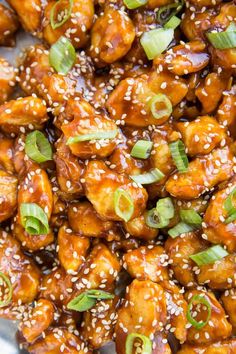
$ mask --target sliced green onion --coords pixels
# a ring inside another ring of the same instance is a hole
[[[167,227],[169,224],[170,220],[166,218],[161,214],[160,214],[156,208],[153,208],[146,213],[145,221],[148,226],[152,228],[159,229]]]
[[[60,27],[70,18],[73,4],[73,0],[69,0],[67,1],[68,5],[66,8],[63,6],[64,0],[58,0],[53,6],[50,13],[50,23],[53,30],[58,28]],[[60,8],[62,8],[60,13],[57,12],[60,11]],[[55,18],[56,16],[56,20]]]
[[[152,114],[155,119],[162,119],[162,118],[167,116],[168,117],[171,115],[172,111],[172,104],[168,97],[164,94],[160,94],[162,93],[155,95],[150,101],[150,107]],[[166,106],[162,109],[157,107],[161,105],[162,105]]]
[[[182,8],[184,4],[184,0],[180,0],[180,1],[164,6],[162,6],[159,10],[157,14],[157,19],[159,23],[163,24],[165,23],[178,13]]]
[[[52,151],[50,143],[48,141],[42,132],[35,130],[27,135],[26,137],[25,146],[25,151],[28,157],[37,162],[40,163],[47,161],[52,160]]]
[[[140,40],[140,42],[149,60],[153,59],[167,49],[167,48],[173,39],[174,37],[174,30],[172,29],[158,28],[159,29],[154,29],[144,33],[143,34]]]
[[[228,252],[221,246],[220,245],[216,245],[203,251],[196,254],[190,256],[191,259],[199,266],[210,264],[212,264],[228,255]]]
[[[165,23],[164,28],[168,29],[169,28],[175,29],[180,25],[181,21],[178,17],[174,16],[173,16]]]
[[[123,0],[123,1],[125,5],[128,9],[134,9],[138,8],[147,4],[148,0]]]
[[[90,309],[91,308],[95,305],[97,300],[113,299],[114,295],[109,293],[105,291],[99,290],[93,289],[95,290],[89,290],[82,293],[73,299],[67,304],[67,308],[73,310],[80,312],[82,312]]]
[[[49,231],[48,219],[46,214],[42,208],[36,204],[34,203],[22,203],[20,207],[21,222],[23,226],[28,234],[36,235],[47,234]]]
[[[194,209],[186,210],[181,209],[180,211],[180,215],[181,219],[183,222],[188,224],[197,226],[201,226],[202,222],[202,218]]]
[[[210,32],[206,33],[206,35],[208,39],[214,47],[214,48],[224,50],[224,49],[235,48],[236,46],[236,27],[235,23],[232,22],[225,31],[219,32]]]
[[[80,312],[86,311],[90,309],[95,306],[96,302],[96,299],[92,298],[87,296],[86,292],[83,292],[78,296],[70,301],[67,305],[67,307],[68,309]]]
[[[182,141],[180,140],[179,140],[169,144],[169,146],[172,157],[179,172],[187,172],[188,168],[188,160],[187,156],[185,152],[185,147]]]
[[[144,185],[151,184],[159,181],[165,176],[159,169],[155,168],[146,173],[138,175],[130,176],[136,183]]]
[[[88,141],[93,140],[112,139],[116,137],[118,131],[116,130],[111,130],[113,131],[96,132],[88,134],[80,135],[72,137],[69,138],[66,144],[69,145],[80,142]]]
[[[65,75],[69,72],[73,65],[76,59],[76,53],[74,48],[70,41],[65,37],[61,36],[58,41],[51,46],[49,53],[49,60],[50,64],[58,73],[65,74]]]
[[[175,238],[180,235],[186,233],[190,232],[196,229],[195,228],[195,227],[191,225],[189,225],[183,222],[181,222],[179,223],[169,230],[168,229],[168,234],[173,238]]]
[[[174,206],[172,202],[171,198],[167,197],[166,198],[160,199],[156,204],[156,208],[161,215],[165,218],[167,219],[171,219],[173,218],[175,213]]]
[[[114,298],[114,295],[108,292],[97,289],[92,289],[94,290],[89,290],[86,292],[88,297],[93,298],[97,300],[101,300],[112,299]]]
[[[138,140],[133,147],[131,152],[131,156],[135,158],[144,159],[145,159],[149,158],[151,151],[151,150],[153,146],[153,142],[149,141],[142,140]]]
[[[0,284],[1,288],[4,284],[4,287],[6,287],[6,290],[5,290],[3,295],[2,296],[6,298],[2,300],[0,300],[0,308],[3,307],[7,306],[11,301],[12,300],[13,288],[10,280],[6,275],[1,272],[0,273],[0,279],[1,277]]]
[[[228,224],[235,221],[236,219],[236,210],[235,212],[230,215],[230,216],[225,219],[224,223],[227,224]]]
[[[208,322],[211,316],[211,305],[207,299],[205,298],[203,294],[201,295],[194,295],[191,299],[188,305],[187,314],[187,318],[190,324],[191,322],[192,326],[196,328],[196,329],[200,329],[204,327]],[[195,305],[199,305],[197,304],[201,304],[207,307],[207,316],[206,321],[196,321],[193,317],[191,313],[194,304]]]
[[[118,216],[126,222],[128,222],[131,218],[133,214],[134,210],[134,204],[132,199],[128,192],[123,189],[119,188],[118,187],[114,194],[114,206],[117,217]],[[122,208],[121,205],[124,204],[127,206],[124,208]],[[123,203],[122,201],[123,199]]]
[[[135,342],[139,342],[140,341],[142,342],[142,346],[141,348],[139,347],[141,349],[141,353],[144,354],[151,354],[152,352],[152,344],[151,340],[147,336],[136,333],[131,333],[127,336],[125,346],[125,354],[132,354],[134,351],[135,346]]]

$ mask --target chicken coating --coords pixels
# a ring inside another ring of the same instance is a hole
[[[41,0],[31,0],[30,2],[27,0],[7,0],[8,4],[15,10],[18,16],[19,20],[25,31],[31,32],[34,35],[40,36],[41,27],[41,23],[42,9]]]
[[[0,222],[1,222],[8,219],[9,218],[14,215],[17,205],[17,195],[18,179],[13,175],[3,170],[0,170]]]
[[[7,138],[2,135],[0,135],[0,152],[1,150],[0,159],[0,164],[1,168],[5,170],[10,173],[14,174],[15,172],[13,157],[14,153],[14,140],[12,139]]]
[[[227,211],[224,206],[224,202],[230,193],[236,186],[236,181],[234,177],[231,184],[230,182],[227,187],[215,193],[209,203],[208,207],[204,216],[203,230],[206,237],[212,243],[225,245],[230,252],[236,251],[236,242],[235,238],[236,222],[234,221],[227,223],[225,221],[227,217]]]
[[[83,320],[81,324],[81,330],[82,337],[85,341],[89,343],[89,345],[96,349],[100,348],[113,339],[114,325],[115,327],[117,317],[116,310],[117,302],[117,298],[109,300],[98,301],[94,307],[90,310],[84,312],[83,316]]]
[[[91,33],[91,44],[89,52],[94,61],[96,66],[105,66],[106,64],[110,64],[120,59],[125,56],[131,47],[132,44],[135,37],[135,29],[133,24],[131,20],[128,16],[122,9],[118,10],[111,6],[106,6],[104,13],[99,16],[96,20],[92,28]]]
[[[195,345],[199,345],[210,344],[214,342],[228,338],[231,334],[232,328],[231,324],[227,321],[225,311],[217,300],[213,293],[207,292],[202,292],[198,290],[194,290],[186,293],[185,295],[186,301],[190,301],[193,296],[198,295],[203,296],[206,301],[210,304],[211,308],[211,316],[207,324],[202,328],[198,329],[193,326],[190,327],[187,332],[187,342]],[[197,322],[206,320],[207,314],[206,305],[205,308],[201,305],[197,304],[192,309],[191,313],[195,312],[196,316],[193,317]]]
[[[118,311],[118,316],[115,329],[116,337],[116,351],[120,354],[125,354],[125,344],[126,338],[129,333],[137,333],[145,335],[153,339],[156,332],[162,330],[163,326],[166,322],[167,308],[166,300],[163,288],[159,285],[149,280],[141,281],[135,279],[126,290],[125,302]]]
[[[82,236],[91,237],[105,238],[109,241],[118,238],[119,240],[119,234],[116,226],[114,222],[110,221],[105,221],[100,218],[98,214],[93,207],[92,204],[87,201],[83,201],[85,202],[80,202],[74,203],[69,206],[68,213],[68,220],[71,227],[73,231],[74,231]]]
[[[60,228],[58,234],[58,257],[62,266],[67,271],[71,270],[75,272],[79,270],[80,266],[82,265],[85,260],[86,255],[90,245],[89,239],[80,236],[72,232],[72,230],[66,225]]]
[[[84,264],[80,270],[78,275],[78,279],[75,285],[75,290],[70,298],[74,298],[87,289],[100,289],[112,292],[114,291],[114,283],[117,275],[121,268],[120,263],[116,255],[109,250],[104,244],[100,243],[94,246]]]
[[[19,25],[18,19],[14,12],[9,8],[6,7],[2,4],[0,4],[0,46],[7,46],[11,47],[15,45],[15,33],[18,29]]]
[[[218,108],[216,116],[218,122],[228,128],[230,132],[234,139],[235,139],[236,135],[236,128],[235,130],[236,123],[235,125],[236,119],[236,88],[234,85],[230,91],[226,91],[226,96],[225,94],[221,103]]]
[[[227,340],[219,342],[213,343],[209,346],[209,344],[202,346],[191,346],[187,344],[183,345],[180,351],[177,352],[177,354],[234,354],[236,349],[236,340],[232,338],[232,339]]]
[[[235,288],[231,288],[233,289],[227,290],[222,294],[220,298],[224,308],[226,312],[229,317],[229,322],[232,324],[233,328],[233,334],[235,334],[236,328],[236,290]]]
[[[54,161],[55,161],[57,174],[57,179],[60,189],[63,194],[64,199],[69,200],[67,199],[72,199],[75,197],[79,197],[84,194],[83,186],[82,181],[82,176],[84,171],[84,167],[83,163],[76,158],[71,152],[69,148],[66,144],[66,140],[63,136],[55,143],[56,151],[53,157]]]
[[[145,211],[144,214],[127,222],[124,222],[123,225],[126,231],[133,237],[143,240],[152,240],[156,238],[158,234],[158,229],[156,229],[149,227],[146,223],[146,217],[147,211]]]
[[[45,337],[41,339],[30,345],[28,349],[30,354],[61,354],[63,349],[63,354],[93,354],[86,346],[84,342],[82,342],[80,338],[71,333],[64,328],[56,327],[55,328],[46,333]]]
[[[16,83],[16,74],[15,70],[5,59],[0,57],[0,84],[1,88],[0,97],[0,104],[2,104],[9,99],[12,94],[14,90],[14,87]]]
[[[149,125],[160,125],[167,121],[169,117],[167,114],[160,119],[156,119],[152,114],[150,106],[150,100],[158,93],[160,93],[160,85],[167,79],[169,79],[166,84],[167,89],[162,90],[174,105],[185,96],[187,92],[187,88],[184,82],[177,80],[173,81],[168,85],[171,76],[167,76],[162,74],[158,75],[157,74],[149,76],[145,75],[135,78],[127,78],[120,81],[120,82],[110,95],[106,103],[106,107],[112,118],[119,122],[119,121],[124,122],[125,125],[137,127],[145,127]],[[177,99],[174,93],[178,88],[178,94]],[[175,101],[172,102],[172,97],[175,97]]]
[[[139,248],[126,253],[123,257],[124,262],[123,266],[133,278],[140,280],[150,280],[157,283],[164,280],[168,280],[169,276],[168,275],[168,257],[164,250],[162,246],[154,246],[156,247],[150,246],[143,246]]]
[[[147,198],[147,193],[145,189],[136,185],[128,177],[116,173],[107,167],[105,163],[101,161],[96,160],[89,162],[84,176],[85,182],[86,196],[92,204],[99,215],[106,220],[119,221],[123,219],[115,213],[114,193],[118,189],[124,190],[128,194],[133,202],[133,212],[131,216],[131,219],[139,216],[145,209]]]
[[[53,204],[53,198],[51,185],[47,175],[45,171],[41,169],[36,167],[30,169],[25,177],[21,182],[19,187],[18,196],[18,212],[16,220],[13,231],[14,235],[17,239],[21,241],[23,246],[30,250],[37,250],[48,245],[53,242],[54,236],[51,229],[48,234],[43,235],[29,235],[22,225],[20,210],[20,205],[23,203],[35,203],[43,209],[49,220],[52,212]]]
[[[173,272],[175,277],[179,282],[181,284],[186,287],[190,287],[196,286],[196,282],[195,275],[193,269],[196,265],[189,257],[193,254],[200,252],[207,248],[207,244],[204,240],[200,238],[198,234],[191,232],[180,236],[174,239],[170,237],[167,240],[165,244],[165,250],[169,258],[170,267]]]
[[[200,41],[192,41],[185,44],[181,44],[172,48],[168,51],[166,53],[163,57],[163,63],[168,69],[170,71],[174,74],[180,76],[192,73],[197,72],[207,66],[210,59],[210,57],[206,50],[206,46],[204,42]]]
[[[55,311],[53,303],[45,299],[39,299],[36,303],[35,301],[35,305],[32,309],[32,311],[29,315],[29,318],[21,323],[20,325],[20,329],[22,333],[22,334],[29,344],[35,341],[42,333],[44,331],[51,325],[54,319],[54,311]]]
[[[167,308],[169,320],[173,334],[181,343],[186,341],[187,333],[187,303],[184,298],[183,293],[183,289],[181,289],[171,281],[164,280],[160,283],[164,290],[165,290],[165,294],[167,303]]]
[[[77,111],[74,112],[74,118],[72,121],[62,125],[61,128],[65,136],[68,145],[72,153],[82,159],[87,159],[95,156],[98,158],[103,158],[108,156],[112,153],[116,146],[116,142],[114,138],[110,139],[102,138],[98,140],[91,137],[91,139],[79,142],[70,143],[69,139],[78,137],[77,136],[82,137],[90,134],[99,133],[114,132],[114,136],[118,133],[116,124],[111,120],[95,111],[95,110],[88,102],[80,100],[76,102]]]
[[[176,173],[169,178],[166,184],[166,190],[173,196],[177,198],[188,200],[192,199],[197,198],[206,191],[210,190],[218,184],[229,179],[229,178],[233,176],[233,169],[234,165],[232,152],[228,146],[221,149],[217,149],[213,150],[210,154],[197,158],[189,163],[188,170],[186,173]]]
[[[194,8],[194,12],[189,9],[186,9],[181,22],[181,29],[189,41],[200,40],[205,40],[205,32],[212,26],[211,19],[213,19],[216,14],[216,10],[215,8],[211,9],[207,9],[203,12],[199,9]]]
[[[48,120],[46,104],[43,100],[32,96],[29,97],[21,98],[7,102],[0,106],[0,123],[2,131],[8,133],[20,133],[36,129],[42,129],[44,123]]]
[[[182,136],[182,139],[187,150],[189,155],[193,156],[200,155],[205,155],[209,154],[212,150],[220,145],[224,145],[227,136],[225,130],[213,117],[207,116],[201,116],[196,119],[190,122],[178,122],[176,125]]]
[[[211,73],[206,76],[206,77],[204,81],[196,88],[195,92],[197,97],[201,103],[202,105],[202,110],[204,114],[208,114],[213,112],[217,107],[222,97],[222,95],[224,91],[227,87],[229,80],[229,78],[222,75],[220,75],[216,73]]]
[[[38,289],[40,280],[40,273],[38,269],[31,259],[25,255],[21,250],[20,245],[10,234],[4,231],[1,231],[0,240],[0,268],[1,272],[8,276],[13,288],[12,303],[15,304],[19,301],[22,303],[29,303],[33,301],[36,297],[38,293]]]
[[[66,271],[61,267],[57,267],[59,268],[54,268],[51,272],[51,273],[43,275],[41,284],[40,289],[40,298],[44,298],[48,300],[53,301],[57,306],[66,305],[70,297],[73,290],[72,275],[66,273]]]
[[[54,44],[62,35],[69,39],[75,48],[80,48],[85,46],[88,40],[88,32],[91,28],[93,23],[94,9],[93,1],[89,0],[85,2],[82,0],[74,0],[72,4],[71,13],[68,19],[64,24],[59,27],[54,29],[52,28],[50,18],[52,9],[55,5],[57,1],[50,1],[45,8],[44,12],[43,27],[43,37],[46,42],[50,45]],[[64,17],[62,15],[64,12],[65,8],[67,8],[68,0],[57,7],[54,14],[54,19],[55,23],[61,22],[57,20]]]
[[[219,260],[212,264],[203,265],[199,267],[201,269],[197,273],[198,284],[207,284],[208,288],[219,290],[224,289],[228,289],[236,286],[236,277],[235,273],[236,269],[236,256],[233,253]]]
[[[201,7],[201,8],[206,6],[206,7],[210,6],[208,7],[213,7],[221,3],[224,0],[189,0],[189,3],[195,5],[193,6]]]

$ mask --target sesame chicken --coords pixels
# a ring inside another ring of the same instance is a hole
[[[14,328],[18,327],[17,342],[20,351],[35,354],[90,354],[94,353],[127,354],[236,354],[236,275],[236,128],[236,43],[235,38],[236,2],[232,0],[43,0],[7,0],[0,4],[0,305],[0,318],[16,321]],[[3,328],[8,335],[8,322]]]

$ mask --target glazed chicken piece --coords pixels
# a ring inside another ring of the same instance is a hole
[[[56,24],[59,23],[58,18],[63,18],[64,11],[68,6],[69,1],[65,1],[60,5],[55,8],[56,1],[50,1],[45,8],[44,12],[43,27],[43,37],[46,42],[50,45],[54,44],[62,35],[69,39],[75,48],[79,48],[84,47],[88,40],[88,32],[91,28],[93,23],[94,9],[93,1],[89,0],[85,2],[82,0],[74,0],[71,10],[71,14],[67,21],[63,24],[57,28],[53,29],[51,25],[51,12],[54,7],[54,15],[53,19]]]
[[[27,320],[24,320],[20,325],[20,329],[22,333],[22,334],[27,341],[29,343],[30,343],[34,342],[37,337],[39,337],[52,323],[54,319],[54,311],[55,311],[53,303],[51,301],[44,299],[40,299],[36,302],[34,302],[34,307],[31,308],[31,311],[28,316]]]
[[[203,296],[206,301],[210,304],[211,310],[211,315],[206,325],[202,328],[198,329],[193,326],[190,327],[187,332],[187,342],[194,345],[202,345],[206,344],[211,345],[211,343],[228,338],[231,334],[232,328],[231,324],[227,321],[225,311],[215,297],[213,293],[207,292],[202,292],[198,290],[194,290],[186,293],[185,296],[186,301],[189,302],[193,296],[198,295]],[[191,317],[194,311],[196,314],[193,318],[198,322],[205,321],[208,313],[205,306],[202,305],[198,304],[193,304],[193,307],[191,311]]]
[[[160,282],[160,286],[161,285],[165,291],[165,295],[167,303],[168,319],[170,323],[169,329],[170,327],[174,335],[181,343],[186,341],[187,333],[187,303],[185,300],[183,295],[184,291],[174,284],[174,282],[165,280]]]
[[[225,130],[213,117],[207,116],[201,116],[196,119],[190,122],[178,122],[176,125],[182,136],[182,139],[189,155],[193,156],[200,155],[205,155],[209,154],[212,150],[222,144],[224,147],[226,137],[227,137]]]
[[[7,46],[11,47],[15,45],[15,33],[19,27],[19,23],[17,17],[13,11],[2,4],[0,4],[0,46]]]
[[[204,217],[203,231],[209,241],[215,244],[220,244],[225,245],[230,252],[236,251],[236,242],[235,238],[236,222],[234,221],[227,223],[225,221],[227,218],[227,211],[224,206],[225,201],[230,193],[236,186],[236,181],[234,177],[231,184],[230,182],[227,187],[215,193],[215,194],[210,201]]]
[[[220,298],[224,308],[226,312],[229,317],[229,322],[232,324],[233,328],[233,334],[235,334],[236,328],[236,290],[235,288],[231,288],[233,289],[227,290],[222,294]]]
[[[87,102],[82,100],[75,103],[77,109],[74,113],[74,118],[72,121],[62,125],[61,128],[65,136],[67,142],[66,143],[70,149],[73,154],[82,159],[87,159],[95,156],[99,158],[103,158],[108,156],[112,153],[116,146],[116,142],[115,137],[118,134],[117,127],[114,121],[100,114]],[[80,137],[96,133],[107,133],[111,132],[115,133],[111,139],[102,138],[100,139],[90,137],[91,139],[79,142],[70,143],[70,140],[79,136]]]
[[[28,0],[7,0],[8,4],[15,10],[18,16],[19,20],[25,31],[31,32],[34,35],[40,36],[41,29],[41,25],[42,7],[41,0],[33,0],[29,2]]]
[[[218,122],[228,128],[233,138],[235,139],[236,135],[236,128],[235,130],[236,123],[235,125],[236,119],[236,88],[234,85],[230,91],[226,91],[226,96],[225,94],[221,103],[218,108],[216,116]]]
[[[206,46],[204,42],[195,40],[197,41],[192,41],[185,44],[181,44],[172,48],[166,52],[163,56],[163,65],[171,72],[176,75],[180,76],[200,71],[205,67],[206,67],[210,59],[210,57],[206,50]],[[158,64],[160,60],[157,56],[156,62],[154,59],[154,65]]]
[[[62,267],[52,269],[51,273],[43,275],[41,284],[40,289],[40,298],[44,298],[48,300],[52,301],[58,306],[66,305],[71,295],[73,288],[72,275],[67,273]]]
[[[229,339],[220,342],[212,343],[209,347],[209,344],[202,346],[191,346],[187,344],[183,345],[180,351],[177,352],[177,354],[234,354],[236,349],[236,340],[234,339]]]
[[[170,74],[161,73],[159,74],[155,72],[149,75],[142,75],[136,78],[126,78],[119,83],[110,95],[106,103],[106,107],[113,119],[123,122],[126,126],[145,127],[149,125],[160,125],[167,121],[170,116],[166,115],[159,119],[154,118],[151,111],[150,104],[150,100],[157,94],[161,93],[166,94],[173,105],[179,103],[187,93],[187,87],[184,81],[175,78]]]
[[[214,7],[222,2],[224,0],[189,0],[190,4],[192,4],[193,5],[201,8],[206,6],[207,7]]]
[[[195,275],[193,269],[196,265],[189,257],[190,255],[195,254],[202,251],[207,248],[207,243],[196,233],[187,233],[178,237],[174,239],[170,237],[167,240],[165,244],[165,250],[169,258],[170,267],[173,272],[175,277],[183,286],[190,287],[196,286],[196,282]]]
[[[125,56],[131,47],[135,37],[135,29],[133,24],[131,20],[123,9],[117,10],[112,6],[106,6],[104,13],[99,16],[96,20],[92,28],[91,33],[91,45],[89,50],[90,54],[93,59],[96,66],[105,66],[106,64],[110,64],[120,59]]]
[[[154,338],[154,334],[160,331],[166,323],[167,317],[167,304],[163,288],[159,285],[149,280],[141,281],[135,279],[129,286],[126,291],[125,302],[118,311],[118,316],[115,330],[116,336],[116,351],[120,354],[125,354],[125,346],[126,338],[129,333],[137,333],[145,335],[153,339]],[[153,352],[155,353],[155,348]]]
[[[32,167],[28,172],[24,179],[21,181],[18,192],[18,212],[14,226],[13,232],[15,237],[20,240],[23,246],[30,250],[34,251],[46,246],[54,241],[54,235],[50,229],[48,234],[36,235],[29,235],[24,228],[22,223],[20,211],[20,207],[22,203],[34,203],[41,207],[47,216],[49,221],[51,216],[53,205],[53,197],[52,192],[51,185],[46,172],[36,165],[36,167]]]
[[[30,354],[61,354],[63,349],[63,354],[92,354],[92,353],[81,340],[79,337],[74,335],[64,328],[56,327],[46,333],[45,337],[41,339],[30,345],[28,349]]]
[[[9,99],[12,94],[14,90],[14,87],[16,83],[16,74],[15,70],[4,58],[0,58],[0,84],[1,88],[0,97],[0,104],[2,104]]]
[[[105,238],[109,241],[118,238],[119,240],[119,233],[117,227],[115,223],[111,221],[105,221],[99,217],[98,213],[95,210],[91,203],[85,201],[83,202],[75,202],[70,205],[68,211],[68,220],[72,230],[82,236],[100,238]]]
[[[114,327],[116,323],[117,316],[116,312],[117,302],[117,298],[114,299],[98,301],[94,307],[90,310],[83,312],[83,320],[81,324],[81,330],[82,338],[92,346],[95,350],[103,346],[108,342],[112,341],[113,337]]]
[[[152,240],[156,238],[158,234],[158,229],[156,229],[152,228],[147,225],[145,220],[146,220],[147,211],[145,211],[142,215],[127,222],[124,222],[123,225],[126,231],[133,237],[143,240]]]
[[[9,173],[4,170],[0,169],[0,222],[6,220],[14,215],[17,205],[17,194],[18,180],[13,174]]]
[[[111,292],[115,291],[114,290],[114,283],[118,273],[121,268],[120,263],[118,259],[115,254],[110,251],[104,244],[100,243],[94,246],[85,262],[80,270],[78,275],[78,279],[75,285],[75,290],[71,296],[72,299],[79,295],[82,292],[88,289],[99,289]]]
[[[121,175],[108,168],[104,162],[96,160],[89,162],[84,176],[85,180],[85,184],[86,196],[93,205],[99,215],[106,220],[122,221],[122,218],[115,213],[114,193],[119,189],[123,190],[128,193],[133,202],[133,212],[131,216],[131,219],[139,216],[145,209],[147,198],[147,193],[145,189],[134,184],[131,179],[130,179],[124,175]],[[120,199],[119,207],[122,209],[122,203],[126,207]]]
[[[236,285],[236,274],[235,276],[236,268],[236,254],[231,254],[219,260],[212,264],[203,265],[199,267],[201,269],[197,273],[198,284],[206,284],[210,288],[216,290],[230,289]]]
[[[152,245],[146,247],[144,246],[134,250],[128,251],[123,257],[124,263],[123,261],[123,266],[133,278],[140,280],[150,280],[157,283],[164,280],[168,280],[169,276],[168,275],[168,257],[164,250],[161,246],[150,246]]]
[[[145,5],[149,8],[154,9],[160,7],[165,6],[169,4],[174,3],[174,1],[172,0],[148,0],[147,5]]]
[[[202,105],[202,111],[204,114],[208,114],[213,112],[217,107],[220,101],[221,101],[222,95],[224,91],[228,87],[229,77],[217,74],[218,73],[211,73],[206,76],[206,77],[204,81],[196,88],[195,92],[197,97],[201,103]]]
[[[82,265],[85,260],[86,255],[87,255],[90,244],[89,238],[82,237],[75,233],[65,224],[64,226],[60,227],[58,234],[58,257],[62,266],[63,266],[66,271],[70,271],[71,270],[75,272],[79,270],[80,266]]]
[[[227,146],[221,149],[217,149],[213,150],[210,154],[197,158],[189,163],[188,170],[186,173],[181,173],[177,172],[169,178],[166,184],[166,190],[173,196],[177,198],[188,200],[194,199],[199,197],[200,195],[214,187],[218,184],[229,179],[233,174],[233,169],[234,165],[233,160],[233,155],[229,147]]]
[[[17,240],[16,240],[8,233],[1,231],[0,242],[0,269],[2,273],[9,277],[11,283],[13,288],[12,304],[16,304],[19,300],[22,303],[29,303],[33,301],[36,297],[38,293],[38,289],[40,280],[40,274],[38,269],[31,259],[25,255],[23,253]],[[4,317],[4,308],[0,315]]]
[[[84,195],[82,180],[82,176],[84,171],[84,167],[83,163],[74,156],[70,150],[69,146],[66,145],[66,140],[63,135],[55,144],[56,152],[53,157],[56,165],[57,176],[57,180],[64,199],[68,200]]]
[[[46,104],[43,100],[32,96],[28,96],[30,97],[21,98],[7,102],[0,106],[0,123],[2,131],[8,133],[24,133],[31,130],[38,129],[42,129],[44,123],[48,120]]]
[[[0,164],[1,168],[5,170],[10,173],[14,174],[15,172],[13,157],[14,153],[14,141],[15,140],[4,137],[4,135],[0,135],[0,152],[1,150],[0,159]]]

